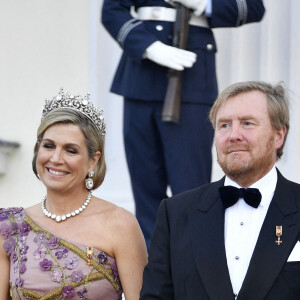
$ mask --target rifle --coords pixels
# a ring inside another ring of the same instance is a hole
[[[168,84],[162,112],[162,121],[167,122],[179,123],[180,112],[181,96],[181,83],[182,71],[178,71],[173,69],[168,69]],[[190,9],[177,2],[176,5],[176,19],[174,23],[173,36],[172,46],[182,49],[186,49],[187,45],[188,32],[189,26],[189,21],[191,13]]]

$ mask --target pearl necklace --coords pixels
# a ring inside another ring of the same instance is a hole
[[[77,215],[85,209],[89,203],[92,195],[92,191],[90,191],[88,195],[86,200],[81,207],[77,209],[70,213],[60,216],[55,215],[48,211],[45,207],[45,201],[46,203],[47,196],[45,196],[41,204],[42,206],[42,211],[44,214],[46,216],[52,219],[56,220],[56,222],[58,222],[63,221],[72,216],[76,216]]]

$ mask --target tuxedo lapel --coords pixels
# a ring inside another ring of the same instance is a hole
[[[234,299],[233,292],[230,280],[225,252],[224,235],[224,208],[219,196],[218,188],[223,185],[223,179],[213,185],[213,187],[206,193],[201,195],[198,207],[191,210],[188,216],[188,220],[189,232],[196,264],[201,278],[210,299],[215,300],[230,300]]]
[[[263,299],[267,296],[268,292],[273,285],[295,244],[299,233],[299,221],[297,223],[296,218],[299,220],[299,212],[296,205],[293,190],[288,181],[278,172],[278,180],[276,189],[274,195],[258,238],[254,252],[250,262],[246,276],[239,294],[238,300],[248,300],[252,299],[259,300]],[[275,228],[282,225],[283,233],[281,237],[282,242],[279,246],[275,241],[277,240]]]

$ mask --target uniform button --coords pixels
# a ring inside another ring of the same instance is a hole
[[[240,225],[243,226],[244,224],[244,222],[240,222]]]
[[[163,26],[161,25],[157,25],[156,28],[157,31],[162,31],[163,30]]]
[[[239,256],[235,256],[235,259],[238,260],[239,260]]]
[[[207,44],[207,50],[209,50],[209,51],[213,49],[213,45],[211,44]]]

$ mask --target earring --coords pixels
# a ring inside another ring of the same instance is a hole
[[[89,172],[88,177],[85,181],[86,188],[89,190],[91,190],[93,187],[94,183],[92,178],[94,175],[94,171],[92,170],[90,171]]]

